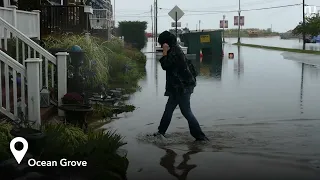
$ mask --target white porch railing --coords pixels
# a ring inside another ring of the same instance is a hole
[[[27,105],[28,109],[28,119],[32,121],[41,122],[40,115],[40,90],[44,87],[55,89],[58,89],[58,94],[54,99],[58,105],[61,105],[61,99],[66,92],[67,85],[66,64],[68,53],[58,53],[57,58],[50,53],[12,25],[0,17],[0,32],[3,32],[3,40],[0,40],[0,48],[4,51],[1,51],[2,57],[0,57],[1,61],[8,65],[4,65],[4,73],[0,75],[5,77],[5,83],[10,84],[8,79],[10,70],[12,72],[13,84],[16,84],[17,76],[15,71],[23,72],[17,68],[18,66],[25,68],[25,72],[24,73],[27,79],[28,85],[27,87],[28,97]],[[2,113],[13,119],[17,117],[17,110],[16,104],[18,104],[18,99],[16,95],[10,98],[9,94],[11,86],[5,85],[6,95],[5,93],[6,101],[6,107],[1,109]],[[15,45],[15,57],[11,57],[4,52],[8,50],[8,37],[11,37],[10,41],[13,41]],[[20,75],[21,79],[21,103],[23,107],[25,98],[22,96],[25,92],[23,75]],[[17,94],[17,89],[15,85],[13,85],[13,94]],[[17,66],[15,68],[8,63],[12,63]],[[14,105],[12,110],[10,104],[12,101]],[[12,67],[12,70],[9,68],[5,68],[8,66]],[[60,111],[59,115],[63,115]],[[6,111],[6,113],[2,112]]]
[[[26,11],[17,10],[17,6],[12,6],[8,7],[0,7],[0,17],[7,22],[17,29],[21,32],[28,37],[32,38],[36,38],[40,39],[40,11],[37,10],[32,12]],[[3,39],[5,34],[4,35],[3,28],[1,28],[0,33],[0,38]],[[8,33],[6,38],[10,38]]]
[[[0,60],[1,60],[0,64],[1,68],[0,69],[1,75],[0,82],[1,86],[0,91],[1,96],[0,97],[0,106],[1,104],[0,112],[5,115],[12,119],[15,119],[18,115],[18,99],[19,97],[21,101],[21,104],[25,104],[25,86],[22,85],[25,84],[25,67],[19,63],[2,51],[0,51]],[[21,81],[20,82],[20,93],[18,93],[18,85],[17,81],[18,77]],[[10,105],[10,101],[12,97],[13,99],[13,107]],[[22,111],[25,115],[25,110],[26,109],[22,108]],[[10,77],[10,72],[11,70],[12,78],[10,78]]]

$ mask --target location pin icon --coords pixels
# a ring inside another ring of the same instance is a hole
[[[28,149],[28,143],[24,138],[20,137],[17,137],[13,139],[10,143],[10,149],[18,164],[20,164],[26,153]],[[23,149],[21,150],[16,150],[15,145],[17,142],[21,142],[23,145]]]

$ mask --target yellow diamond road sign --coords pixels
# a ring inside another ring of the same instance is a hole
[[[177,22],[180,18],[181,20],[181,18],[184,14],[184,12],[177,6],[175,6],[168,14],[173,20],[177,20]]]

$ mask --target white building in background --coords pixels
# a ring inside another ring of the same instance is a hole
[[[113,5],[112,5],[110,0],[93,0],[91,1],[92,3],[93,13],[94,14],[90,15],[90,19],[91,27],[94,29],[109,29],[113,27],[114,27],[113,10]]]

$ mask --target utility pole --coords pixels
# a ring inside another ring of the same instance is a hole
[[[175,29],[176,39],[178,39],[178,23],[177,25],[178,21],[177,16],[177,11],[175,14]]]
[[[114,21],[114,26],[115,26],[116,14],[115,16],[116,11],[115,13],[115,6],[116,8],[115,1],[117,0],[114,0],[114,6],[113,4],[114,9],[113,13],[114,19],[113,17]]]
[[[153,10],[154,24],[154,42],[156,42],[156,36],[157,38],[156,33],[156,29],[155,31],[156,27],[155,23],[156,21],[156,9],[155,11],[156,5],[156,1],[154,0],[154,3],[153,8],[154,6]],[[156,43],[155,45],[157,45]]]
[[[153,22],[154,24],[153,19],[153,7],[151,4],[151,17],[152,31],[152,35],[154,38],[154,33]]]
[[[159,1],[155,0],[155,14],[156,12],[155,21],[155,33],[156,37],[155,35],[156,38],[155,39],[157,43],[158,33],[158,2]]]
[[[238,43],[240,43],[240,16],[241,12],[240,5],[240,0],[239,0],[239,4],[238,17]]]
[[[199,19],[199,33],[201,31],[200,28],[201,19],[200,21]]]
[[[302,27],[303,41],[303,50],[305,50],[305,41],[306,37],[305,30],[305,0],[303,0],[303,20]]]
[[[223,43],[225,43],[225,15],[223,15]]]

